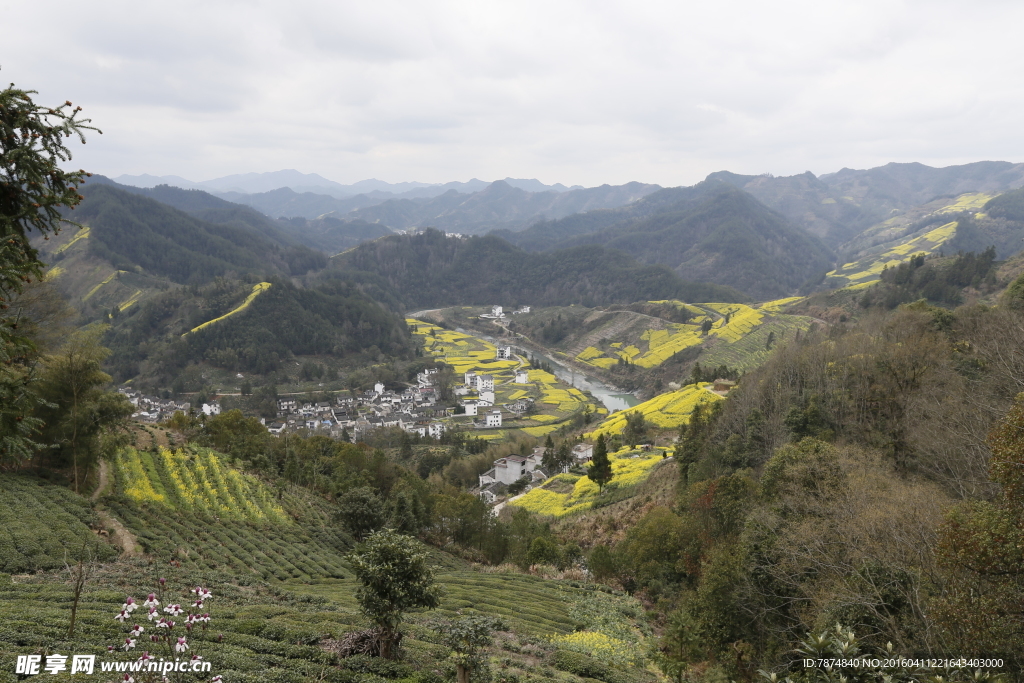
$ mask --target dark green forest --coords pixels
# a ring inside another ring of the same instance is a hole
[[[676,298],[687,301],[744,301],[747,297],[727,286],[684,281],[665,267],[640,264],[627,254],[597,246],[589,246],[544,253],[529,253],[494,236],[451,238],[438,231],[429,229],[413,235],[395,235],[364,244],[335,258],[325,276],[344,278],[357,283],[374,297],[393,302],[409,309],[463,304],[526,303],[535,306],[567,305],[572,303],[588,306],[661,298]]]
[[[927,258],[922,254],[915,256],[908,261],[882,271],[879,283],[869,288],[862,297],[860,302],[863,307],[880,306],[889,309],[922,299],[951,308],[963,303],[963,289],[970,287],[982,292],[993,292],[997,287],[995,258],[997,253],[993,246],[979,254],[969,252],[946,258],[938,257]]]
[[[105,340],[113,352],[109,364],[116,378],[122,381],[141,373],[158,385],[169,386],[188,364],[204,361],[229,370],[266,374],[280,369],[282,363],[296,355],[322,355],[342,359],[356,356],[374,361],[381,353],[391,357],[410,357],[414,348],[403,317],[386,310],[350,284],[333,281],[311,289],[301,289],[281,278],[270,278],[271,287],[255,299],[248,309],[192,334],[189,330],[228,312],[240,304],[251,291],[253,281],[218,280],[206,286],[190,286],[161,294],[137,308],[115,318]]]

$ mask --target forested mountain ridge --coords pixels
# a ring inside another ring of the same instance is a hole
[[[178,386],[181,377],[193,391],[201,383],[190,380],[203,362],[217,368],[267,374],[295,355],[320,355],[342,361],[374,348],[372,356],[406,357],[412,349],[403,319],[344,282],[331,282],[300,290],[293,282],[328,265],[325,253],[302,245],[293,235],[307,230],[304,218],[301,226],[274,221],[246,207],[228,203],[201,191],[167,187],[125,190],[103,181],[83,187],[84,198],[73,216],[86,227],[66,229],[61,235],[39,244],[42,257],[51,264],[47,277],[87,321],[100,321],[111,325],[104,342],[113,350],[107,364],[119,382],[139,377],[151,386]],[[261,279],[272,284],[248,305],[200,332],[190,333],[190,329],[238,309]],[[323,228],[321,239],[338,242],[339,238]]]
[[[954,196],[970,192],[999,193],[1024,185],[1024,165],[1000,161],[983,161],[964,165],[936,168],[917,163],[892,163],[865,170],[845,169],[818,177],[809,172],[787,177],[741,175],[724,171],[710,174],[707,178],[721,180],[747,191],[763,203],[819,237],[833,249],[850,240],[866,229],[908,209],[928,203],[940,196]]]
[[[82,188],[85,199],[75,213],[75,219],[91,229],[86,243],[91,253],[110,262],[117,269],[142,271],[167,278],[175,283],[204,282],[231,272],[279,272],[296,276],[324,266],[325,262],[323,255],[301,246],[283,246],[280,239],[273,239],[247,225],[207,222],[160,202],[107,185],[97,184]]]
[[[394,235],[361,245],[332,259],[332,265],[321,277],[338,277],[356,282],[374,297],[410,309],[464,304],[523,303],[537,306],[579,304],[587,306],[668,298],[687,300],[741,301],[745,296],[731,287],[684,281],[664,266],[640,264],[624,253],[593,245],[547,253],[529,253],[494,236],[455,238],[435,230],[426,230],[415,235]]]
[[[688,188],[675,188],[654,193],[633,205],[617,210],[583,214],[548,223],[538,224],[518,235],[506,235],[513,242],[551,249],[591,244],[598,244],[629,253],[646,263],[666,265],[688,280],[713,282],[733,286],[754,298],[766,300],[791,294],[810,281],[818,279],[831,267],[832,254],[817,238],[790,224],[780,215],[766,208],[750,195],[723,182],[711,180]]]
[[[249,206],[220,198],[202,190],[181,188],[165,185],[147,188],[118,185],[99,175],[93,181],[111,185],[121,190],[151,198],[209,223],[230,225],[249,228],[277,243],[289,246],[303,246],[333,254],[367,240],[373,239],[394,232],[384,225],[367,223],[358,219],[348,220],[331,217],[311,219],[300,218],[274,219]]]

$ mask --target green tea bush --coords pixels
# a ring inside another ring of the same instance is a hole
[[[0,572],[20,573],[62,568],[65,562],[73,563],[80,553],[99,561],[109,561],[118,555],[117,549],[94,534],[90,527],[98,526],[99,521],[87,500],[66,488],[25,476],[3,475],[0,479]]]
[[[565,650],[557,650],[554,654],[552,661],[553,666],[562,671],[586,678],[593,678],[604,681],[611,674],[609,666],[583,653]]]

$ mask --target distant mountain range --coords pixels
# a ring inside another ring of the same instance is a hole
[[[586,211],[622,206],[636,201],[662,188],[658,186],[635,182],[617,186],[604,185],[599,187],[558,192],[551,191],[529,192],[503,181],[496,181],[483,190],[472,194],[463,194],[452,190],[432,199],[394,199],[350,212],[347,217],[385,224],[400,230],[418,227],[432,227],[450,232],[473,234],[482,234],[496,229],[521,230],[540,220],[555,219]]]
[[[242,222],[267,235],[269,230],[289,237],[295,244],[334,254],[396,231],[431,228],[470,235],[492,233],[528,251],[538,252],[597,245],[629,254],[641,263],[667,266],[686,280],[729,285],[756,299],[768,299],[818,287],[837,262],[851,263],[935,221],[934,213],[960,212],[957,234],[943,247],[979,251],[992,244],[1002,259],[1020,246],[1019,224],[1015,220],[963,213],[968,205],[980,207],[993,196],[1024,186],[1024,164],[987,161],[936,169],[922,164],[892,164],[865,170],[845,169],[818,177],[809,172],[787,177],[742,175],[720,170],[692,187],[666,188],[637,182],[591,188],[550,187],[535,180],[474,181],[436,185],[420,183],[389,184],[374,180],[343,186],[317,175],[289,171],[231,176],[206,182],[207,192],[179,190],[165,185],[135,189],[203,219],[224,224]],[[153,184],[161,180],[188,183],[174,178],[136,177],[133,182]],[[961,209],[950,208],[969,193],[974,197]],[[264,191],[256,190],[286,183],[291,184]]]
[[[866,170],[843,169],[837,172],[816,177],[811,172],[785,177],[739,175],[725,171],[710,174],[707,178],[725,181],[749,193],[766,205],[823,240],[828,246],[835,248],[852,239],[869,227],[942,196],[955,196],[969,192],[999,193],[1024,186],[1024,165],[1000,161],[982,161],[969,164],[935,168],[918,163],[892,163]]]
[[[200,189],[213,193],[259,194],[283,188],[288,188],[298,193],[308,192],[326,195],[341,199],[362,195],[379,195],[411,197],[433,197],[452,190],[467,193],[477,192],[491,183],[474,178],[467,182],[430,183],[412,182],[391,183],[371,178],[347,186],[325,178],[315,173],[305,174],[293,169],[273,172],[236,174],[205,181],[192,181],[178,176],[122,175],[112,179],[120,184],[148,188],[163,184],[186,189]],[[567,187],[559,183],[547,185],[535,179],[520,179],[506,178],[504,182],[529,192],[564,192],[582,186]]]

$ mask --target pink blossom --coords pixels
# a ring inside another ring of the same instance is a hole
[[[122,609],[129,613],[135,611],[138,607],[138,605],[134,598],[129,596],[127,597]]]
[[[135,683],[134,678],[129,675],[130,674],[125,674],[123,678],[122,679],[123,683]]]
[[[155,593],[150,593],[147,598],[143,605],[150,608],[158,606],[160,604],[158,599],[156,597]]]
[[[157,579],[161,586],[162,586],[166,584],[166,578],[161,577],[161,578]]]
[[[114,618],[119,621],[123,623],[125,619],[129,616],[127,611],[122,609]]]
[[[222,683],[222,676],[220,675],[216,675],[211,679],[211,683]]]
[[[187,642],[185,637],[179,637],[175,646],[175,652],[182,653],[189,649]]]
[[[142,661],[145,662],[156,658],[147,651],[146,651],[144,652],[143,652],[142,656],[140,656],[138,661]]]
[[[136,624],[130,632],[130,636],[138,637],[145,630],[141,625]]]
[[[126,638],[124,643],[122,647],[126,651],[130,649],[134,649],[137,641],[133,638]]]
[[[155,606],[150,606],[147,616],[148,620],[152,621],[159,616],[158,612]]]
[[[169,614],[173,616],[177,616],[183,613],[184,611],[179,604],[172,604],[174,605],[169,605],[164,608],[164,612]]]
[[[197,596],[198,600],[202,601],[208,599],[212,597],[212,593],[208,590],[204,588],[197,586],[194,591]]]

